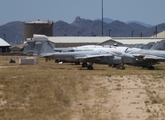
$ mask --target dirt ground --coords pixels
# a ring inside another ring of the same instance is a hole
[[[86,118],[91,119],[96,118],[93,116],[98,116],[98,119],[107,120],[152,120],[164,120],[165,118],[165,113],[164,100],[165,90],[164,86],[165,80],[164,78],[160,78],[158,83],[155,81],[151,82],[154,78],[151,76],[147,76],[143,75],[139,76],[135,75],[128,75],[130,76],[126,76],[98,77],[94,77],[93,83],[91,83],[89,93],[88,91],[88,96],[85,100],[81,101],[73,102],[72,106],[72,110],[74,111],[72,116],[72,120],[85,120]],[[148,90],[155,91],[155,94],[151,97],[160,97],[161,100],[160,101],[155,98],[155,103],[152,103],[150,96],[148,92],[151,92]],[[150,81],[150,83],[146,83],[145,81]]]
[[[113,68],[109,68],[104,65],[95,65],[96,70],[90,71],[86,70],[70,64],[64,64],[60,65],[53,62],[45,63],[42,59],[37,65],[33,65],[29,66],[27,65],[9,64],[1,60],[9,59],[0,57],[1,62],[0,67],[0,119],[21,120],[39,120],[59,120],[63,119],[68,120],[165,120],[165,66],[160,65],[159,67],[164,67],[158,69],[154,71],[145,70],[134,67],[128,67],[127,70],[117,70]]]

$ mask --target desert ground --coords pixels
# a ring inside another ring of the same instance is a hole
[[[3,120],[165,120],[165,65],[161,64],[155,65],[155,70],[148,70],[140,67],[128,66],[126,64],[126,70],[120,70],[103,65],[93,64],[94,70],[88,70],[85,68],[81,68],[81,65],[75,65],[71,63],[58,64],[52,60],[47,62],[42,58],[38,58],[38,64],[30,65],[19,65],[18,60],[20,58],[24,58],[27,56],[0,56],[0,119]],[[9,63],[11,58],[15,59],[17,63]]]

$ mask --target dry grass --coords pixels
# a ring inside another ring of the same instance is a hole
[[[113,119],[117,120],[148,119],[152,118],[157,119],[165,117],[164,83],[165,75],[165,65],[157,65],[155,71],[151,71],[140,68],[135,67],[127,66],[126,70],[117,70],[113,68],[110,68],[106,65],[98,65],[94,64],[94,70],[90,71],[85,68],[82,69],[81,66],[73,65],[70,63],[58,64],[53,61],[45,62],[45,60],[41,58],[38,59],[38,64],[34,65],[18,65],[18,59],[21,56],[0,56],[0,119],[25,120],[63,120],[61,119],[70,120],[98,120]],[[16,59],[16,63],[9,63],[9,60],[12,58]]]

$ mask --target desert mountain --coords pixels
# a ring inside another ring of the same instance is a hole
[[[162,23],[155,26],[149,27],[144,26],[146,25],[139,24],[136,22],[125,23],[121,21],[115,20],[115,21],[111,19],[112,21],[108,23],[107,22],[103,22],[103,36],[109,36],[109,33],[111,37],[132,37],[130,36],[137,37],[149,37],[155,34],[156,26],[157,28],[157,33],[161,32],[165,30],[165,23]],[[102,21],[98,19],[99,20],[93,20],[85,19],[78,17],[76,17],[74,21],[70,24],[66,22],[62,21],[60,21],[54,22],[53,31],[54,36],[98,36],[102,36]],[[0,26],[0,33],[0,38],[7,39],[5,40],[11,44],[15,44],[22,43],[24,38],[24,22],[18,21],[14,21]]]

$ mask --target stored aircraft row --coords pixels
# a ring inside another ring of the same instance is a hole
[[[154,64],[165,61],[165,51],[155,50],[143,50],[138,48],[118,47],[113,46],[113,47],[108,46],[108,47],[101,46],[97,45],[88,45],[75,47],[67,48],[54,48],[51,43],[47,38],[43,36],[42,38],[40,35],[39,39],[35,39],[27,42],[25,46],[24,51],[25,54],[30,53],[37,56],[41,57],[45,57],[47,59],[54,59],[57,61],[61,61],[74,62],[77,64],[82,63],[82,67],[87,67],[87,69],[92,70],[93,68],[93,63],[106,64],[111,65],[119,67],[117,68],[125,69],[124,64],[128,64],[130,65],[147,67],[149,69],[154,69]]]

